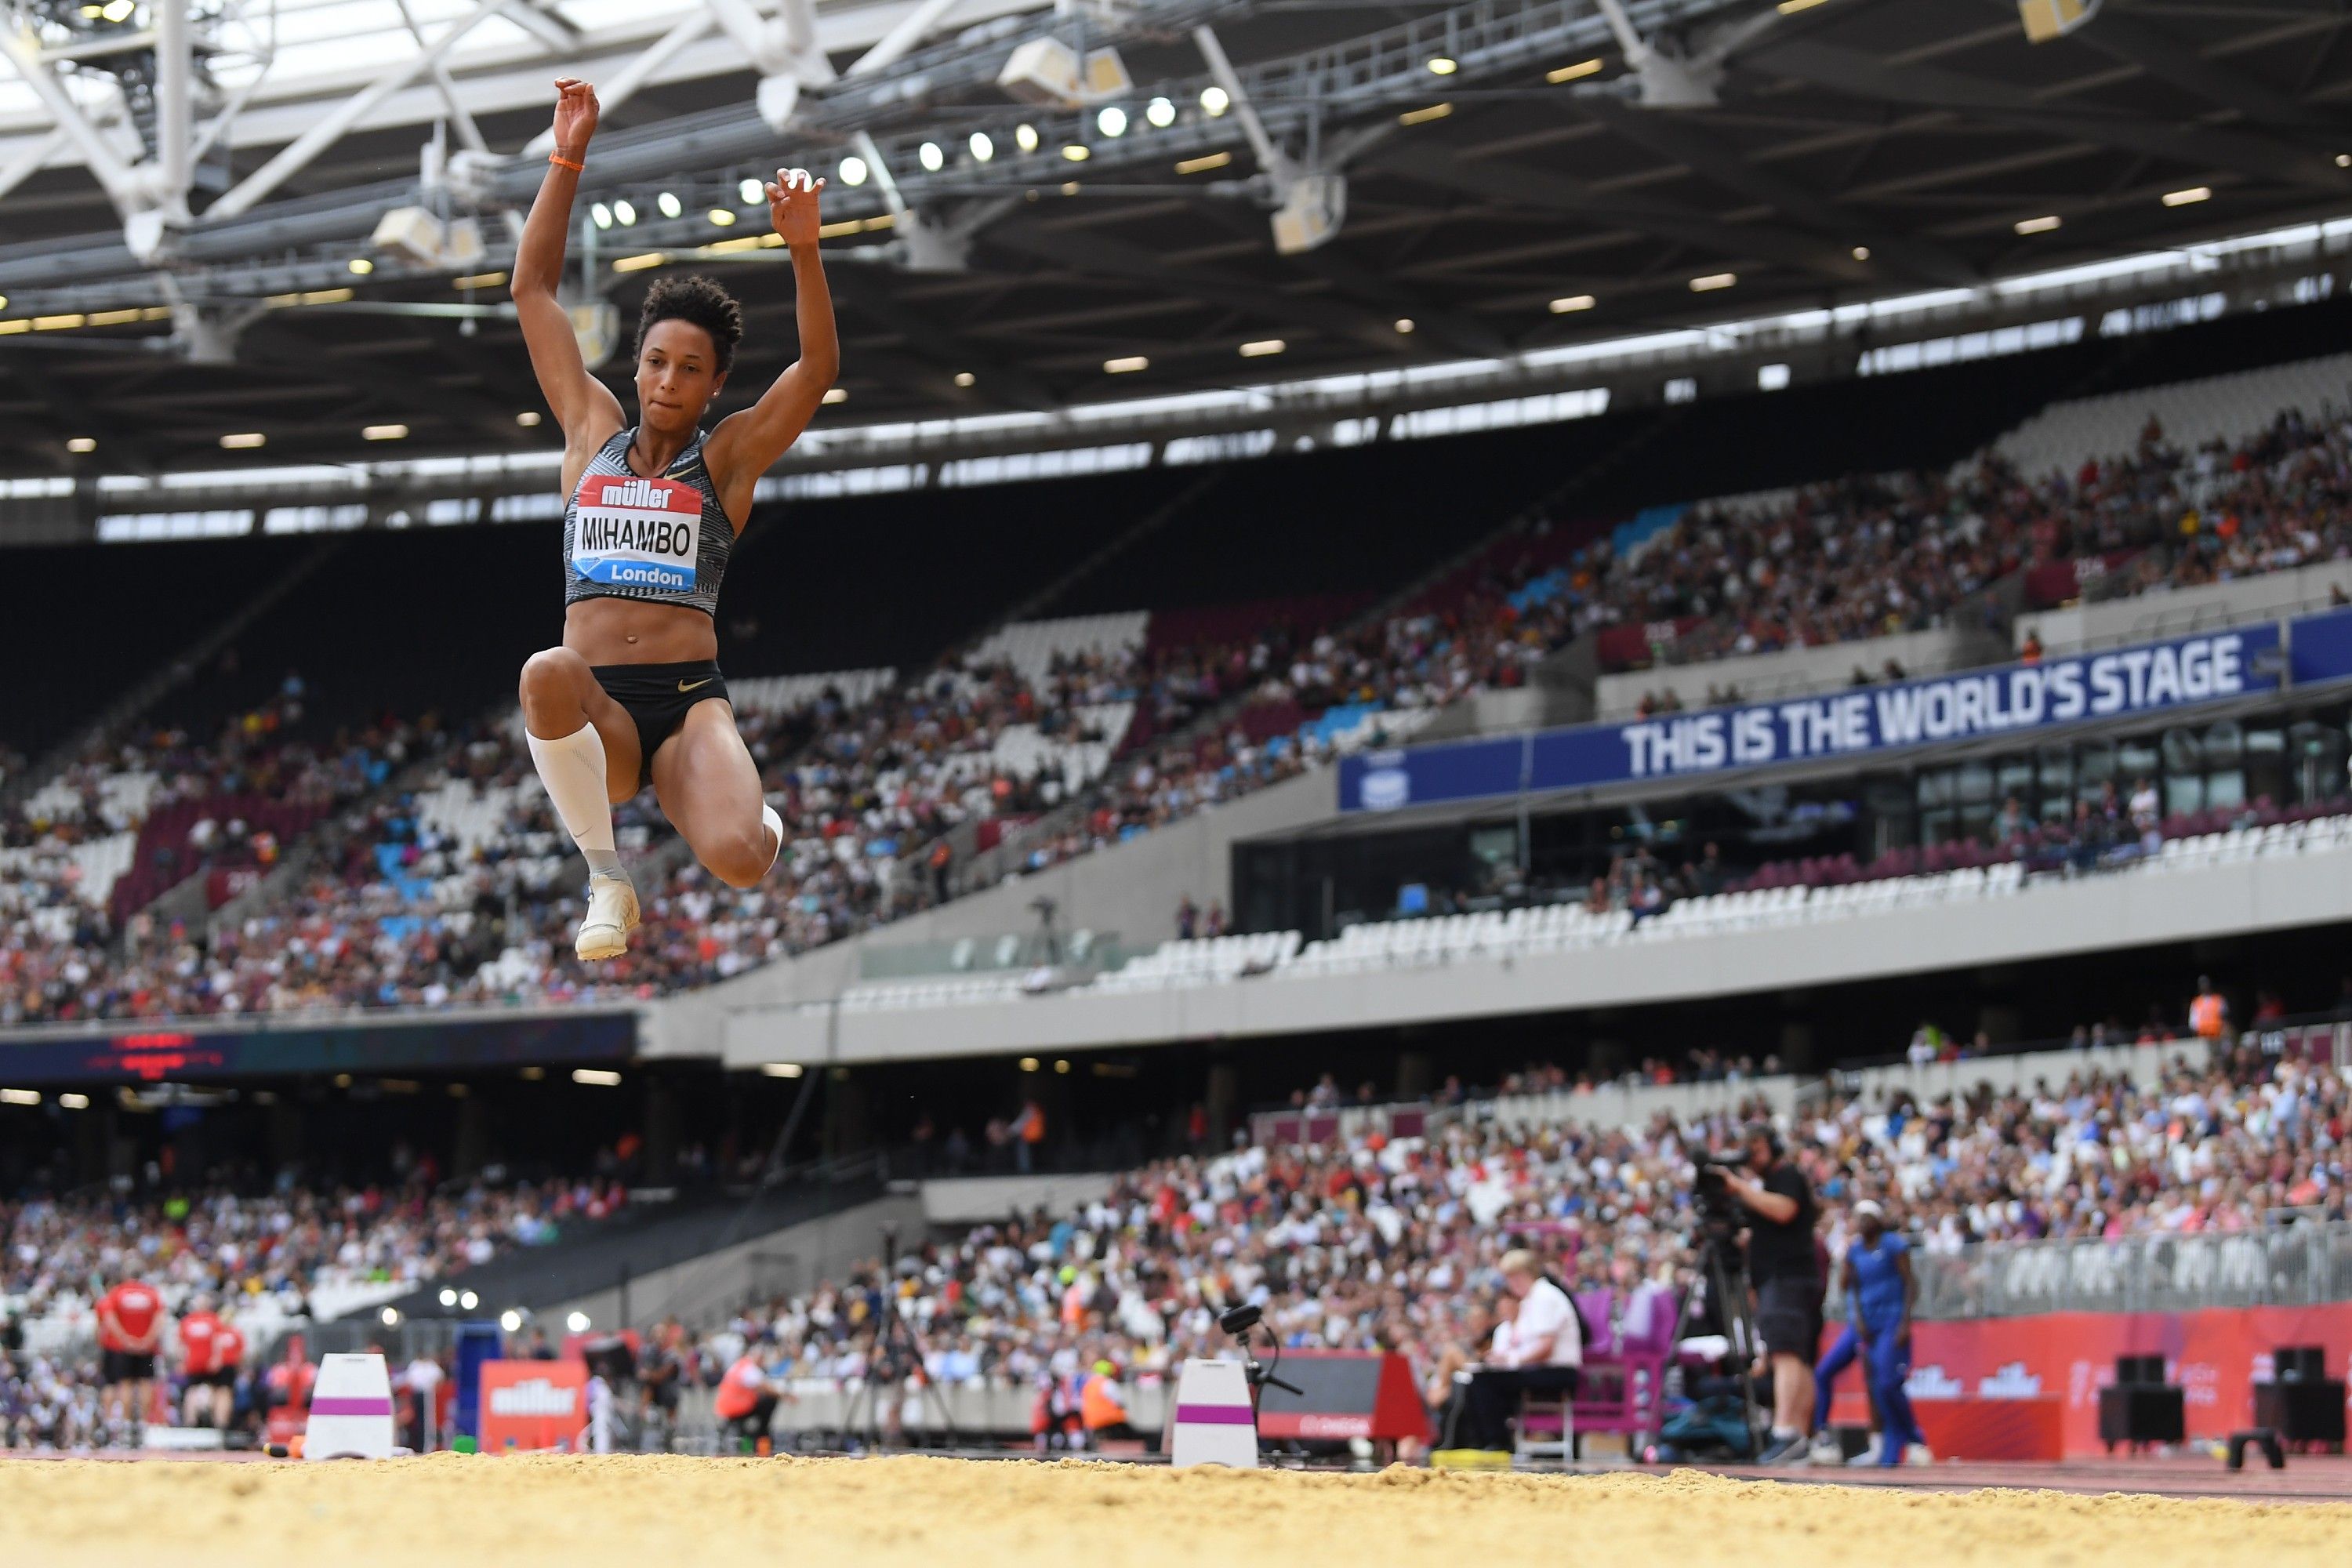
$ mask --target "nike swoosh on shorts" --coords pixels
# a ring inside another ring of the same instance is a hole
[[[705,679],[690,684],[681,680],[677,684],[677,689],[680,693],[689,692],[709,683],[711,678]]]

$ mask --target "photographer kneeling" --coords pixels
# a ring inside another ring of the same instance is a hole
[[[1545,1274],[1535,1253],[1515,1248],[1500,1259],[1506,1289],[1519,1304],[1507,1338],[1508,1354],[1455,1374],[1460,1383],[1452,1430],[1459,1447],[1505,1451],[1510,1447],[1508,1426],[1525,1393],[1570,1394],[1574,1390],[1581,1361],[1582,1328],[1568,1292]]]
[[[1772,1435],[1759,1461],[1769,1464],[1805,1461],[1809,1453],[1805,1433],[1813,1405],[1812,1363],[1819,1342],[1822,1289],[1813,1237],[1817,1208],[1807,1179],[1783,1153],[1779,1137],[1768,1124],[1757,1122],[1746,1129],[1744,1141],[1748,1173],[1727,1170],[1724,1179],[1730,1192],[1752,1214],[1747,1259],[1757,1299],[1756,1329],[1770,1361],[1774,1394]]]

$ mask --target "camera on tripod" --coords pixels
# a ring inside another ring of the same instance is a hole
[[[1748,1159],[1744,1152],[1701,1155],[1696,1163],[1693,1198],[1702,1238],[1727,1245],[1747,1224],[1746,1210],[1731,1192],[1725,1174],[1727,1170],[1745,1170]]]

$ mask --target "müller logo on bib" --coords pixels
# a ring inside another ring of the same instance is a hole
[[[695,588],[702,509],[702,496],[693,486],[673,480],[628,476],[593,480],[583,488],[573,549],[574,566],[582,579],[603,584],[685,592]]]

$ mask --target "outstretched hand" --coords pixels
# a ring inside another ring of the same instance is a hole
[[[563,78],[555,82],[560,96],[553,115],[552,132],[557,151],[576,159],[585,149],[596,129],[601,108],[592,83],[577,79]]]
[[[773,230],[790,246],[815,245],[819,239],[819,195],[827,182],[799,168],[779,168],[774,178],[765,184]]]

